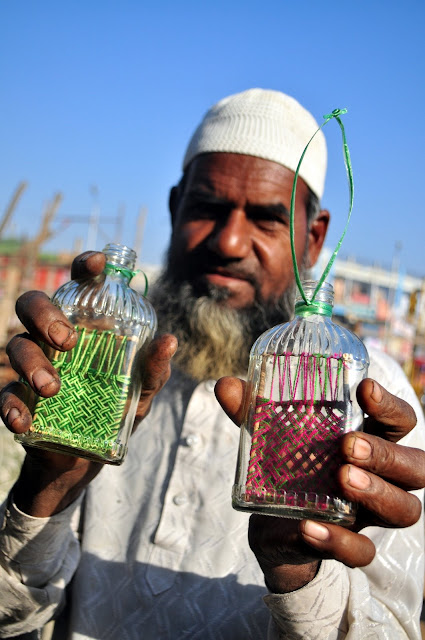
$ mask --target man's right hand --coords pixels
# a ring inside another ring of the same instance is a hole
[[[59,309],[53,305],[43,292],[32,291],[21,295],[16,304],[16,313],[28,332],[13,337],[7,346],[7,352],[12,366],[37,394],[43,397],[52,397],[60,390],[60,378],[36,341],[41,341],[57,350],[68,351],[74,347],[78,337],[72,325]],[[49,516],[62,510],[75,500],[84,488],[100,471],[102,464],[84,459],[28,447],[21,474],[14,488],[14,500],[18,507],[27,514],[39,517]],[[138,421],[148,414],[154,396],[164,385],[170,375],[170,361],[177,347],[175,336],[165,335],[153,340],[146,354],[142,384],[142,393],[137,413]],[[28,430],[32,423],[31,414],[26,401],[29,389],[21,382],[12,382],[0,392],[0,416],[8,429],[17,435]],[[105,255],[99,252],[87,252],[74,259],[71,270],[71,278],[76,279],[94,277],[102,273],[105,265]]]
[[[357,387],[357,398],[360,406],[366,415],[365,432],[349,432],[342,437],[340,443],[343,463],[337,475],[342,497],[351,502],[357,503],[359,508],[356,522],[351,528],[308,520],[300,521],[258,514],[251,515],[248,536],[250,545],[264,573],[267,586],[273,593],[284,593],[297,590],[314,579],[321,559],[334,559],[352,568],[365,566],[371,562],[375,554],[374,541],[360,531],[369,526],[376,526],[394,529],[411,526],[419,520],[422,509],[421,501],[411,492],[425,487],[425,452],[421,449],[401,445],[397,443],[413,429],[417,421],[415,411],[406,401],[393,395],[372,379],[365,379]],[[244,382],[236,378],[223,378],[217,382],[215,390],[222,407],[233,421],[239,426],[243,417]]]

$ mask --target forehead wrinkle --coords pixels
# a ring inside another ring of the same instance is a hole
[[[229,202],[228,198],[217,195],[216,190],[212,188],[204,189],[201,185],[197,185],[188,189],[185,195],[187,198],[197,200],[202,200],[210,202],[225,203]]]
[[[191,163],[184,196],[204,197],[211,201],[243,206],[264,206],[282,204],[289,212],[289,207],[294,175],[292,171],[281,165],[274,162],[240,154],[213,153],[199,156]],[[303,180],[299,177],[296,197],[297,207],[305,202],[304,192],[307,188]]]

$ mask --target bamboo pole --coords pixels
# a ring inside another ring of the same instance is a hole
[[[16,207],[18,202],[28,185],[26,181],[21,181],[15,191],[9,204],[6,209],[2,219],[0,223],[0,239],[2,236],[3,232],[7,225]]]

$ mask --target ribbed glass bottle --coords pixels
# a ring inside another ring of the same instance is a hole
[[[44,350],[61,377],[61,390],[52,398],[42,398],[32,392],[30,406],[34,420],[29,431],[15,438],[23,444],[117,465],[123,462],[141,390],[141,362],[145,348],[152,338],[156,329],[156,314],[151,304],[144,297],[129,286],[135,265],[136,252],[121,244],[109,244],[102,250],[106,255],[106,265],[103,273],[95,278],[68,282],[58,289],[52,299],[78,330],[78,343],[72,350],[67,352],[56,351],[45,345]]]
[[[355,520],[356,506],[340,497],[336,477],[340,464],[339,441],[345,432],[362,429],[363,415],[356,399],[356,387],[367,374],[369,363],[368,353],[363,343],[354,333],[332,322],[333,288],[329,283],[324,283],[319,290],[313,304],[307,306],[299,294],[296,300],[294,321],[271,328],[258,338],[251,350],[245,401],[245,415],[241,429],[239,455],[232,497],[234,509],[299,519],[308,518],[348,525]],[[317,285],[316,281],[306,281],[302,284],[307,299],[311,300]]]

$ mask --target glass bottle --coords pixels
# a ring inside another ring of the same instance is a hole
[[[61,390],[52,398],[42,398],[30,390],[30,409],[33,415],[32,425],[27,432],[14,437],[23,444],[117,465],[121,464],[127,451],[127,444],[132,428],[141,388],[141,362],[146,347],[153,337],[157,324],[155,311],[147,299],[128,285],[134,274],[136,252],[121,244],[109,244],[102,250],[106,255],[106,265],[102,274],[94,278],[70,281],[59,288],[53,296],[52,301],[74,325],[78,333],[78,342],[71,351],[62,352],[43,345],[44,350],[61,377]]]
[[[345,432],[362,429],[363,415],[356,399],[356,387],[367,374],[369,363],[368,353],[363,343],[354,333],[332,322],[333,287],[325,282],[318,291],[314,303],[307,305],[299,293],[295,302],[295,319],[272,328],[261,335],[251,349],[236,477],[232,495],[233,507],[238,510],[302,519],[307,518],[348,525],[355,521],[356,505],[339,497],[336,475],[341,463],[339,452],[339,440]],[[318,283],[314,281],[305,281],[303,287],[307,300],[311,299]]]

